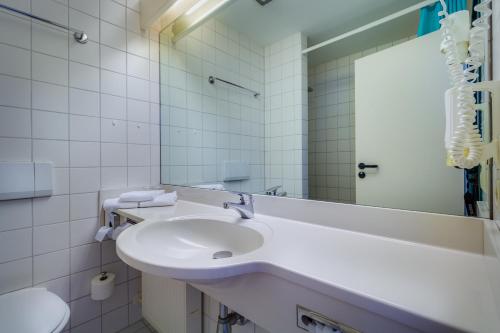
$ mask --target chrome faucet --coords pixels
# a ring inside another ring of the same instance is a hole
[[[265,190],[265,193],[266,195],[277,196],[278,192],[277,194],[278,189],[282,187],[281,185],[277,185],[275,186],[274,186]]]
[[[273,196],[278,196],[283,197],[287,196],[287,192],[283,191],[282,192],[278,192],[278,188],[279,189],[283,186],[281,185],[277,185],[267,189],[264,191],[266,195]]]
[[[233,209],[237,211],[241,216],[241,218],[246,219],[250,219],[254,217],[253,197],[251,194],[245,193],[233,192],[240,196],[240,202],[224,202],[222,206],[226,209]]]

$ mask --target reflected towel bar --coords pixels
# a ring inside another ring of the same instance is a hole
[[[208,80],[210,84],[214,84],[216,80],[227,84],[244,90],[252,93],[255,98],[256,98],[261,94],[250,89],[244,87],[240,85],[227,81],[213,76],[209,76]]]
[[[33,19],[61,28],[69,31],[73,32],[74,39],[78,42],[82,44],[85,44],[88,40],[88,36],[83,31],[75,29],[72,28],[59,23],[54,22],[49,20],[14,8],[1,4],[0,5],[0,9],[3,9],[9,11],[26,16]]]

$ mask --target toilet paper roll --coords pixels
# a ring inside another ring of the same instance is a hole
[[[114,273],[103,272],[91,279],[91,299],[96,300],[104,300],[108,298],[112,295],[114,289],[115,275]]]

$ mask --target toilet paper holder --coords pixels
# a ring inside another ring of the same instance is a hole
[[[90,296],[92,300],[101,301],[107,299],[111,297],[113,293],[115,284],[115,275],[116,274],[104,271],[98,274],[91,279],[90,284]]]
[[[327,317],[317,312],[311,310],[297,304],[297,326],[303,330],[308,331],[311,324],[314,325],[321,324],[325,326],[329,327],[341,333],[361,333],[361,331],[355,329],[349,326]]]
[[[115,229],[116,225],[117,227],[116,218],[120,216],[119,215],[113,212],[105,212],[105,221],[104,225],[100,227],[97,231],[95,236],[94,237],[95,240],[99,242],[103,242],[105,240],[110,239],[112,238],[112,234]]]
[[[107,220],[106,225],[100,227],[96,233],[94,239],[99,242],[102,242],[109,239],[116,240],[119,234],[123,231],[128,227],[132,225],[137,224],[137,222],[128,218],[126,220],[124,223],[117,222],[115,221],[117,217],[121,217],[115,213],[111,212],[105,214],[107,215],[106,220]]]

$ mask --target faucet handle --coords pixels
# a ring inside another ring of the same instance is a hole
[[[240,203],[243,204],[247,204],[245,197],[247,197],[250,204],[253,204],[253,195],[249,193],[245,192],[232,191],[228,191],[231,193],[239,196],[240,198]]]
[[[240,197],[240,203],[228,202],[224,202],[223,205],[224,208],[227,209],[231,208],[237,210],[243,219],[248,219],[253,218],[254,214],[253,198],[252,194],[243,192],[238,192],[230,191],[231,193],[236,194]]]

